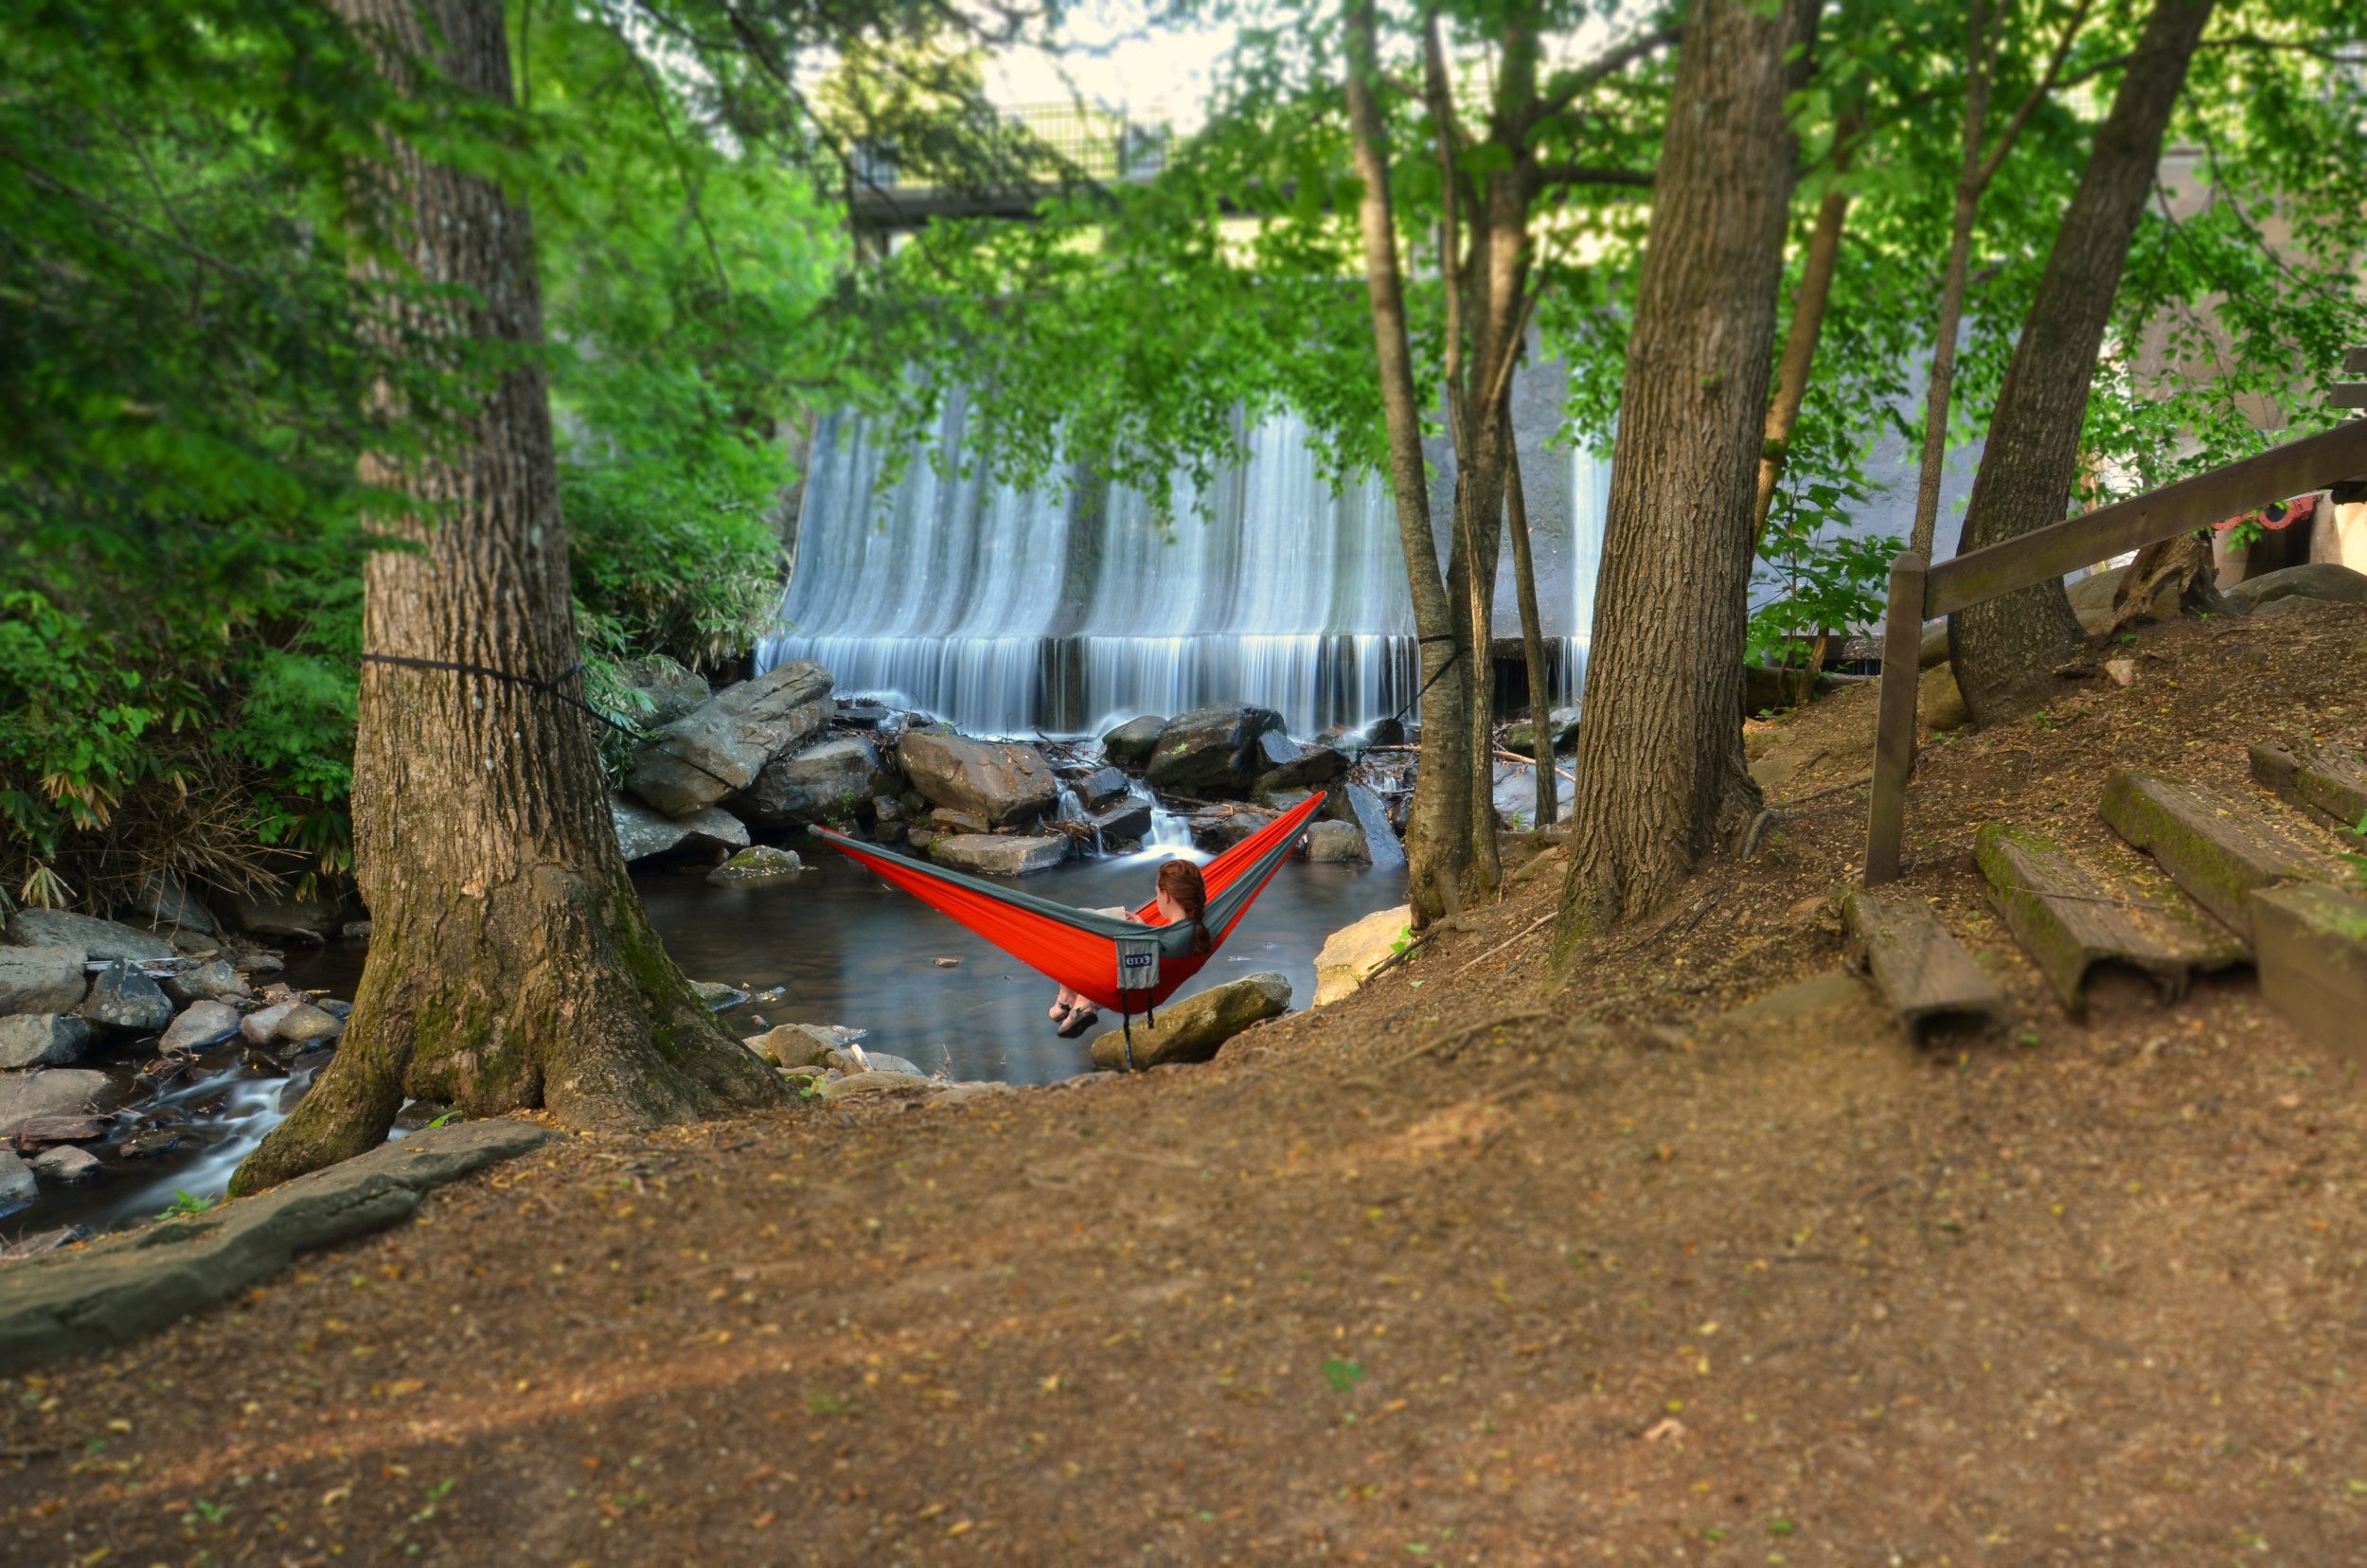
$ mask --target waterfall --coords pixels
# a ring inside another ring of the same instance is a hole
[[[930,713],[977,735],[1094,734],[1139,714],[1172,715],[1207,703],[1244,702],[1275,708],[1298,736],[1390,714],[1415,695],[1419,670],[1393,500],[1384,479],[1366,477],[1335,493],[1320,473],[1305,422],[1286,413],[1245,429],[1243,460],[1217,474],[1204,493],[1181,482],[1175,520],[1163,534],[1145,497],[1075,473],[1036,494],[947,472],[917,453],[894,486],[882,486],[886,454],[861,419],[826,419],[814,443],[793,571],[775,629],[757,647],[758,669],[801,657],[829,668],[842,694],[871,696]],[[1524,435],[1532,523],[1548,634],[1559,644],[1556,700],[1569,701],[1580,681],[1601,530],[1599,464]],[[950,398],[934,437],[937,452],[960,454],[968,406]],[[1500,634],[1519,629],[1507,550],[1496,614]],[[1450,479],[1432,499],[1441,536],[1450,522]]]

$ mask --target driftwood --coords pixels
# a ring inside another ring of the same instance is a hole
[[[2149,616],[2154,603],[2167,586],[2177,585],[2180,609],[2225,614],[2225,603],[2218,590],[2209,540],[2189,533],[2181,533],[2143,546],[2116,588],[2107,623],[2094,634],[2097,641],[2109,640],[2133,622]]]

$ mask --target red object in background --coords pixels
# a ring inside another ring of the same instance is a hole
[[[2272,531],[2284,529],[2295,522],[2307,519],[2313,515],[2319,497],[2313,493],[2285,501],[2215,524],[2214,530],[2224,532],[2248,522],[2257,523],[2264,529]]]

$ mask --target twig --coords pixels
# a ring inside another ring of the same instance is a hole
[[[1525,757],[1498,746],[1493,753],[1498,758],[1532,768],[1536,766],[1533,758]],[[1552,770],[1558,776],[1569,781],[1575,786],[1576,782],[1573,774],[1557,767]]]
[[[1450,978],[1458,977],[1486,959],[1493,956],[1519,942],[1553,919],[1559,911],[1556,910],[1539,918],[1514,936],[1472,959],[1456,971]]]

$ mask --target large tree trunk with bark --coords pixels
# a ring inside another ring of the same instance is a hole
[[[1959,545],[1962,554],[2063,521],[2079,471],[2081,434],[2092,376],[2133,233],[2154,182],[2163,136],[2213,0],[2158,0],[2131,58],[2061,225],[1999,397]],[[1949,618],[1949,647],[1958,685],[1976,722],[2002,722],[2043,702],[2054,686],[2052,671],[2076,650],[2081,631],[2059,583],[2048,583],[1978,605]]]
[[[1428,485],[1390,191],[1387,132],[1374,94],[1379,72],[1373,0],[1349,0],[1345,6],[1346,89],[1355,168],[1361,181],[1360,222],[1389,451],[1389,469],[1420,653],[1423,694],[1419,768],[1406,836],[1410,904],[1417,927],[1459,910],[1469,853],[1472,768],[1468,752],[1470,701],[1474,673],[1485,674],[1456,640],[1457,615],[1437,561],[1428,498]]]
[[[254,1191],[379,1145],[405,1096],[449,1104],[472,1117],[539,1106],[573,1126],[639,1128],[779,1099],[775,1076],[722,1030],[663,951],[634,895],[614,836],[587,716],[560,699],[578,663],[544,378],[533,239],[527,213],[489,183],[434,163],[395,142],[373,189],[418,280],[451,292],[385,335],[441,347],[454,365],[490,363],[488,391],[432,456],[366,459],[363,477],[417,504],[384,528],[404,546],[378,551],[366,567],[364,641],[369,656],[468,664],[472,672],[371,661],[362,670],[353,804],[358,875],[375,929],[351,1020],[339,1050],[307,1097],[236,1173],[234,1194]],[[406,80],[425,62],[453,83],[506,104],[511,90],[503,8],[494,0],[340,0],[339,9]]]
[[[1783,108],[1793,76],[1785,53],[1809,37],[1814,0],[1788,0],[1771,15],[1744,0],[1702,0],[1687,20],[1657,180],[1623,389],[1574,794],[1577,802],[1557,936],[1559,950],[1666,901],[1697,864],[1747,826],[1761,805],[1744,764],[1740,725],[1748,584],[1754,550],[1753,508],[1795,147]]]

